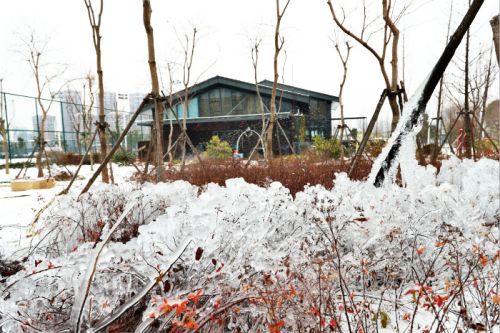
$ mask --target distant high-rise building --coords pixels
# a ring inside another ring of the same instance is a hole
[[[77,139],[77,132],[81,134],[84,130],[82,115],[82,101],[80,93],[74,90],[66,90],[59,93],[59,97],[61,102],[62,116],[62,128],[63,132],[62,137],[65,142],[67,150],[74,151],[77,149],[78,145],[76,141]]]
[[[131,114],[137,110],[137,109],[141,104],[143,100],[146,96],[148,94],[144,93],[131,93],[127,96],[129,96],[129,102],[130,110]],[[144,126],[140,126],[137,124],[146,119],[147,118],[151,118],[149,114],[141,113],[136,121],[132,127],[132,131],[133,130],[144,132],[145,129]]]
[[[47,115],[45,123],[45,141],[49,142],[50,143],[55,142],[57,137],[56,128],[56,117],[52,115]],[[32,120],[33,130],[35,133],[34,138],[38,137],[38,135],[41,125],[42,121],[42,117],[40,114],[38,117],[38,122],[37,120],[37,116],[32,116]]]
[[[131,113],[135,112],[142,102],[144,98],[147,94],[143,93],[131,93],[128,95],[130,110]]]
[[[117,94],[113,92],[105,92],[104,95],[104,112],[107,118],[108,114],[113,112],[116,109],[117,105]],[[98,94],[96,94],[95,97],[95,105],[96,113],[99,113],[100,107],[100,103]]]

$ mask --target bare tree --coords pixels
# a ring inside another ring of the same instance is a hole
[[[251,50],[253,69],[254,69],[254,81],[255,83],[257,96],[259,104],[259,110],[261,114],[262,128],[262,134],[260,135],[264,135],[265,128],[266,126],[265,111],[264,104],[260,91],[258,79],[258,69],[259,53],[259,49],[261,41],[261,39],[257,38],[253,44],[253,46]]]
[[[92,139],[94,114],[93,112],[95,100],[94,97],[94,92],[93,85],[94,87],[95,77],[89,73],[85,76],[85,80],[83,84],[82,115],[82,122],[84,130],[84,135],[83,133],[86,148],[89,152],[89,156],[91,168],[93,172],[94,157],[93,150],[90,146],[93,144]],[[87,95],[90,102],[87,105]]]
[[[155,133],[155,139],[156,143],[155,148],[156,178],[158,182],[164,170],[163,165],[163,145],[162,141],[163,125],[163,116],[164,112],[163,108],[163,104],[160,99],[160,92],[157,68],[156,64],[155,55],[154,38],[153,29],[151,25],[151,16],[152,12],[151,5],[149,0],[143,0],[143,21],[147,36],[148,46],[148,60],[150,71],[152,86],[151,97],[153,98],[155,110],[154,109],[155,125],[156,130]]]
[[[434,140],[434,144],[431,159],[431,163],[435,163],[437,159],[439,153],[439,149],[440,141],[439,143],[440,133],[440,123],[442,122],[443,104],[443,96],[444,74],[440,80],[439,85],[437,106],[436,123],[436,128]],[[448,25],[447,28],[446,44],[448,44],[450,35],[451,23],[452,16],[453,12],[453,1],[451,1],[450,5]]]
[[[487,105],[489,89],[492,85],[495,76],[493,72],[494,68],[492,62],[492,49],[489,50],[490,55],[488,60],[488,51],[475,46],[471,42],[469,33],[466,34],[465,52],[463,56],[458,58],[455,71],[448,76],[452,79],[444,85],[448,92],[448,97],[456,113],[455,117],[448,114],[448,119],[450,123],[447,132],[451,132],[449,136],[453,139],[457,132],[453,127],[462,128],[465,133],[465,138],[463,146],[465,149],[465,158],[471,158],[475,152],[474,138],[478,138],[482,139],[483,135],[489,136],[483,130],[485,109]]]
[[[187,135],[187,122],[189,99],[189,87],[191,76],[191,72],[196,44],[197,36],[197,30],[194,26],[192,33],[191,40],[187,34],[184,35],[185,42],[185,46],[183,46],[184,57],[183,68],[183,76],[184,96],[182,97],[183,111],[182,128],[183,138],[181,143],[182,163],[182,169],[185,165],[186,151],[186,146],[188,138]]]
[[[33,32],[27,39],[21,39],[24,44],[24,49],[22,53],[29,65],[35,80],[36,90],[36,101],[41,113],[40,118],[35,119],[39,125],[38,146],[38,152],[36,158],[36,164],[38,171],[38,177],[44,177],[42,161],[43,155],[47,156],[45,149],[46,147],[46,123],[48,114],[54,101],[54,97],[60,92],[61,88],[56,91],[51,89],[51,84],[53,80],[62,74],[62,71],[55,71],[50,75],[46,69],[47,64],[44,59],[44,55],[46,44],[47,43],[39,41]],[[47,103],[42,98],[45,93],[49,93],[51,98]]]
[[[400,31],[397,27],[397,23],[404,14],[408,8],[406,2],[399,12],[395,14],[395,4],[396,0],[381,0],[381,12],[383,21],[382,25],[383,37],[381,50],[377,51],[375,47],[369,44],[369,39],[377,30],[370,32],[368,31],[369,27],[375,23],[376,19],[370,20],[367,15],[367,5],[363,0],[363,18],[360,32],[357,34],[345,24],[345,12],[342,6],[339,6],[342,16],[339,15],[339,11],[333,3],[338,1],[327,0],[327,2],[335,24],[347,35],[353,39],[371,53],[376,59],[379,65],[388,94],[388,98],[392,114],[391,130],[394,131],[399,120],[401,111],[398,105],[397,98],[399,88],[398,55],[398,48]],[[390,76],[387,67],[387,55],[389,51],[391,56],[390,65]]]
[[[495,76],[493,72],[494,68],[494,64],[492,64],[493,50],[491,46],[488,63],[482,66],[483,62],[479,60],[476,64],[476,70],[471,81],[471,89],[473,97],[472,101],[473,107],[473,111],[478,119],[480,119],[480,126],[479,139],[482,139],[484,134],[483,128],[489,94],[489,90],[493,83]],[[486,53],[481,53],[481,60],[484,60]]]
[[[174,117],[172,108],[173,102],[173,94],[174,78],[174,74],[173,63],[169,62],[167,65],[167,69],[169,77],[168,96],[168,103],[169,107],[168,109],[169,129],[168,140],[167,145],[168,145],[167,149],[169,158],[169,163],[173,163],[173,154],[172,150],[173,150],[172,144],[173,132],[173,117]]]
[[[466,138],[465,143],[466,141],[465,154],[466,158],[471,158],[472,156],[473,135],[472,128],[470,113],[469,94],[469,66],[470,44],[470,29],[468,29],[466,34],[465,55],[464,71],[465,75],[464,80],[464,123]],[[471,0],[469,0],[469,7],[471,3]]]
[[[339,99],[340,115],[341,120],[340,135],[340,147],[341,149],[340,156],[342,163],[344,159],[344,147],[342,143],[342,140],[344,136],[345,123],[344,120],[344,108],[343,95],[344,87],[347,77],[347,73],[348,69],[347,65],[352,47],[346,40],[345,45],[345,53],[342,52],[340,46],[338,42],[336,42],[335,47],[342,64],[343,68],[343,75],[341,83],[340,83],[338,99]]]
[[[98,125],[99,129],[99,137],[101,149],[101,156],[106,156],[107,152],[106,131],[107,125],[105,117],[104,102],[104,94],[103,73],[101,55],[101,37],[100,31],[102,19],[103,7],[103,0],[99,0],[99,9],[98,13],[94,8],[91,0],[84,0],[88,15],[89,21],[92,31],[93,42],[96,54],[96,60],[99,95],[99,121]],[[101,173],[102,181],[109,184],[109,176],[107,168],[103,168]]]
[[[276,0],[276,21],[274,37],[274,49],[273,68],[274,72],[270,103],[270,113],[265,142],[266,144],[266,148],[267,158],[270,159],[273,157],[273,137],[274,127],[276,120],[276,95],[278,82],[279,78],[278,61],[279,55],[283,47],[284,43],[284,37],[280,35],[280,30],[282,19],[289,5],[290,0],[286,0],[286,2],[282,9],[280,6],[280,0]]]

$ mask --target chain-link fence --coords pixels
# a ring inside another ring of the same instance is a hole
[[[98,118],[99,104],[90,105],[84,101],[76,91],[64,91],[59,94],[58,98],[48,99],[5,92],[0,92],[0,118],[3,122],[10,160],[28,158],[37,148],[42,126],[45,128],[44,133],[47,151],[70,152],[77,154],[83,154],[88,146],[95,130]],[[128,100],[128,95],[106,93],[105,98],[105,113],[108,126],[108,143],[110,147],[126,125],[142,99],[138,98]],[[137,152],[139,141],[149,141],[150,135],[150,127],[139,125],[152,119],[150,113],[144,111],[135,122],[121,146],[130,152]],[[101,149],[97,138],[92,145],[93,152],[97,152]],[[4,150],[0,149],[0,160],[5,158]],[[0,134],[0,148],[3,146],[4,136]],[[44,121],[42,115],[46,114]]]

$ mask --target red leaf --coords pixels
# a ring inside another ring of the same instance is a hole
[[[195,254],[195,260],[198,261],[201,259],[203,253],[203,249],[200,247],[198,247]]]
[[[280,333],[280,328],[284,326],[284,320],[282,320],[278,322],[273,324],[268,324],[269,328],[269,332],[272,333]]]

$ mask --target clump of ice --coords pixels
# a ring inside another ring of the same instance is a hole
[[[390,270],[404,279],[412,277],[412,246],[427,246],[420,258],[423,262],[429,261],[445,225],[457,229],[461,237],[457,250],[469,254],[472,245],[480,244],[485,254],[492,257],[497,252],[498,226],[494,224],[499,215],[499,166],[497,161],[483,160],[477,162],[452,159],[444,162],[438,177],[432,175],[432,169],[427,169],[429,180],[410,189],[388,182],[383,188],[375,188],[372,183],[351,181],[345,174],[337,175],[334,188],[330,191],[320,186],[310,186],[293,198],[287,189],[277,182],[263,188],[246,182],[242,179],[231,179],[223,186],[210,184],[201,189],[186,182],[136,185],[101,185],[78,201],[73,195],[62,196],[48,214],[43,215],[36,241],[46,240],[59,251],[34,251],[26,262],[26,270],[6,279],[5,286],[12,284],[0,305],[0,312],[17,317],[38,318],[53,306],[60,306],[81,284],[94,243],[78,243],[71,235],[75,225],[94,222],[103,215],[102,210],[113,211],[104,203],[136,201],[139,194],[147,199],[131,218],[138,218],[141,211],[149,212],[156,204],[165,203],[165,211],[137,227],[139,235],[126,243],[109,242],[99,258],[90,296],[94,305],[90,311],[93,321],[101,318],[134,295],[157,274],[156,268],[169,265],[177,249],[189,239],[190,244],[169,277],[172,289],[164,295],[170,299],[200,288],[208,295],[220,295],[222,290],[240,290],[243,285],[259,283],[262,274],[272,272],[284,277],[285,263],[299,271],[305,281],[317,281],[317,266],[311,263],[322,257],[326,262],[331,251],[326,235],[332,232],[338,239],[343,255],[342,264],[349,268],[345,277],[353,290],[360,288],[355,276],[361,260],[368,260],[373,263],[369,268],[376,274]],[[442,281],[453,273],[441,262],[435,281]],[[16,321],[5,324],[5,331],[16,331]],[[199,247],[204,251],[198,262],[194,256]],[[58,223],[63,216],[68,222]],[[373,296],[379,291],[373,286]],[[77,242],[68,247],[67,241]],[[89,311],[88,306],[84,311],[86,317]],[[57,269],[47,269],[52,264]],[[309,314],[305,320],[313,320]],[[70,309],[64,314],[69,317]]]
[[[387,174],[385,180],[385,184],[389,180],[394,180],[396,175],[397,167],[400,164],[402,178],[407,187],[411,189],[422,188],[422,180],[428,180],[433,178],[425,177],[433,174],[430,167],[428,172],[423,168],[419,166],[416,160],[416,136],[422,127],[422,117],[421,115],[416,126],[409,130],[405,127],[410,120],[412,111],[417,108],[424,88],[428,78],[428,76],[415,92],[408,102],[405,105],[399,121],[387,144],[375,161],[373,165],[372,170],[368,178],[368,182],[373,184],[376,176],[383,164],[391,148],[400,134],[402,135],[401,147],[399,153]]]

